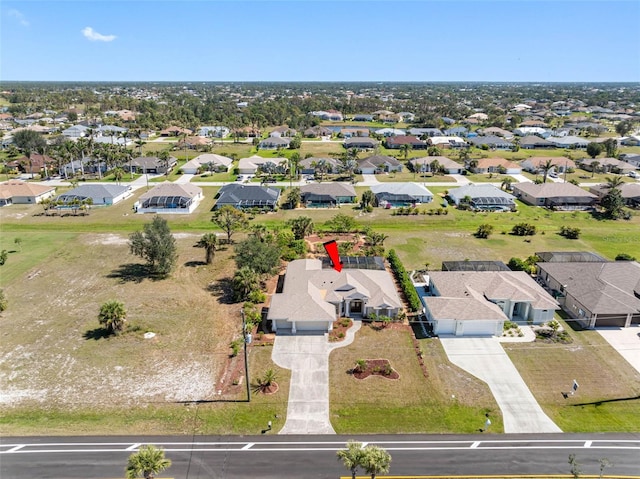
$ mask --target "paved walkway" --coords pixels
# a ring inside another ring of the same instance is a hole
[[[279,366],[292,370],[286,422],[279,434],[336,434],[329,420],[329,354],[333,349],[346,346],[352,343],[356,332],[361,328],[361,321],[356,321],[348,331],[344,340],[337,343],[329,343],[327,335],[306,335],[300,332],[296,335],[276,335],[271,359]]]
[[[640,326],[635,325],[627,328],[596,328],[599,333],[626,361],[640,373]]]
[[[505,433],[539,433],[562,432],[558,426],[544,413],[499,342],[498,338],[462,337],[441,337],[439,337],[450,361],[456,365],[487,383],[499,406],[503,415],[504,429]]]

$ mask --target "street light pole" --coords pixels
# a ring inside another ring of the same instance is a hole
[[[244,353],[244,359],[245,375],[247,394],[247,402],[251,402],[251,395],[249,375],[247,344],[248,340],[247,336],[246,327],[246,322],[244,309],[243,308],[239,311],[241,312],[243,333]]]

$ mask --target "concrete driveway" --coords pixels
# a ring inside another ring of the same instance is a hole
[[[439,337],[450,361],[454,364],[487,383],[499,406],[503,415],[505,433],[539,433],[562,432],[558,426],[544,413],[499,342],[498,338],[472,337],[468,338],[460,337]],[[479,428],[484,418],[478,418]]]
[[[348,330],[345,339],[338,343],[329,343],[327,334],[310,335],[299,332],[295,335],[277,335],[273,346],[272,359],[277,365],[292,370],[286,422],[279,434],[336,434],[329,420],[329,354],[333,349],[346,346],[352,343],[356,332],[361,328],[361,321],[355,321],[353,326]]]
[[[602,337],[630,364],[640,373],[640,326],[635,325],[627,328],[598,328],[597,330]]]

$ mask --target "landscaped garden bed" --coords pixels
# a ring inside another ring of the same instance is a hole
[[[353,376],[357,379],[361,380],[373,375],[383,377],[389,379],[398,379],[400,374],[391,367],[389,360],[385,359],[367,359],[365,360],[357,360],[355,366],[351,371]]]

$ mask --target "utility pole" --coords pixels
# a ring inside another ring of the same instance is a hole
[[[243,308],[239,311],[241,312],[243,333],[244,353],[245,380],[246,384],[247,396],[247,402],[251,402],[251,395],[249,375],[248,357],[247,346],[248,340],[246,328],[246,322],[244,309]]]

